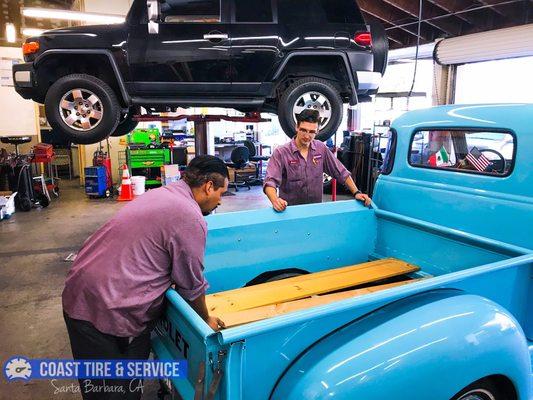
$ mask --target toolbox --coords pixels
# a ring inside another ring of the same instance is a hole
[[[103,197],[106,196],[107,186],[107,174],[105,166],[93,166],[91,167],[87,167],[84,169],[85,173],[85,193],[89,196]]]
[[[148,129],[137,129],[128,135],[128,145],[126,149],[126,157],[128,166],[133,175],[146,176],[146,187],[156,187],[161,185],[161,167],[170,164],[170,150],[162,146],[159,137],[159,130],[156,128]]]

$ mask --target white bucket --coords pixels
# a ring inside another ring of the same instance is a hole
[[[131,179],[133,191],[134,196],[142,195],[145,191],[145,185],[146,177],[144,176],[132,176]]]

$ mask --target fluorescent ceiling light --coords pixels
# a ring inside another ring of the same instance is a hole
[[[40,36],[45,30],[42,29],[26,28],[22,30],[23,35],[26,36]]]
[[[12,23],[7,23],[6,26],[6,37],[8,42],[12,43],[16,42],[16,29],[14,24]]]
[[[123,23],[125,20],[125,16],[106,14],[89,13],[66,10],[47,9],[39,8],[23,8],[22,12],[24,16],[28,17],[41,18],[64,20],[71,20],[105,24]]]

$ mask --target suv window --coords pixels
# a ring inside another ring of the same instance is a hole
[[[248,22],[257,22],[264,23],[273,22],[272,5],[270,0],[235,0],[235,22],[239,23]]]
[[[216,23],[220,22],[220,0],[166,0],[161,6],[162,21],[169,23]]]
[[[510,133],[460,130],[429,130],[417,132],[413,135],[409,157],[410,165],[417,167],[424,167],[499,176],[505,176],[509,175],[514,164],[515,144],[514,136]]]
[[[279,0],[279,15],[280,21],[286,24],[309,24],[332,23],[344,23],[363,24],[364,20],[355,1],[351,0]]]

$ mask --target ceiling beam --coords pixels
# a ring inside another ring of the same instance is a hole
[[[397,27],[395,21],[401,20],[403,18],[410,18],[395,8],[385,3],[380,4],[375,0],[358,0],[359,7],[364,12],[382,21],[391,26],[387,28],[387,34],[394,28],[405,32],[411,35],[417,36],[417,31],[416,26],[401,27]],[[427,42],[434,40],[435,36],[434,32],[422,26],[420,35],[421,39]]]
[[[452,14],[459,10],[468,8],[473,3],[468,0],[427,0],[432,4],[438,7],[442,10],[450,14]],[[474,24],[466,15],[462,14],[458,14],[456,17],[470,24]]]
[[[470,27],[464,27],[465,30],[470,31],[481,31],[493,29],[493,19],[494,18],[480,15],[481,11],[477,8],[479,5],[476,1],[470,0],[427,0],[450,14],[452,14],[456,17],[461,19],[471,25]]]
[[[500,15],[500,16],[507,17],[506,13],[505,13],[501,10],[500,9],[495,7],[497,4],[497,3],[501,3],[501,0],[477,0],[479,4],[490,6],[491,10]]]
[[[414,17],[418,18],[419,14],[419,5],[417,1],[409,0],[383,0],[387,3]],[[436,28],[451,36],[459,36],[461,33],[461,24],[456,24],[449,21],[444,21],[443,19],[433,20],[426,21],[426,23],[431,25]],[[431,19],[439,16],[443,14],[438,8],[431,4],[426,3],[423,7],[422,14],[422,19]]]
[[[391,46],[394,43],[400,45],[400,47],[404,44],[407,33],[392,32],[388,31],[390,32],[386,32]],[[384,25],[384,21],[381,20],[363,11],[362,10],[366,22],[371,24],[374,23],[380,23],[380,24]]]

